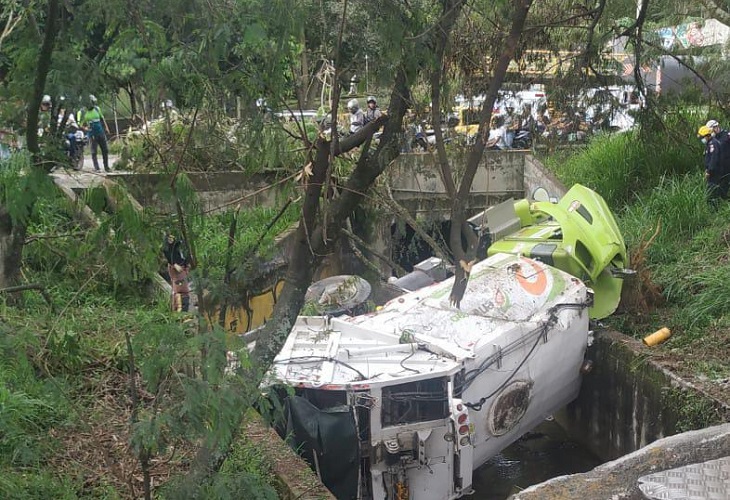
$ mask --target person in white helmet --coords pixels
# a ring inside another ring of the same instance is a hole
[[[41,103],[39,108],[38,123],[38,136],[41,137],[45,134],[49,133],[52,120],[51,113],[52,115],[52,100],[49,94],[42,97]]]
[[[367,108],[364,115],[364,123],[366,124],[379,118],[383,114],[377,104],[376,98],[373,96],[367,96]]]
[[[360,107],[358,99],[351,99],[347,104],[347,108],[350,113],[350,133],[353,134],[359,131],[363,127],[364,123],[364,114]]]

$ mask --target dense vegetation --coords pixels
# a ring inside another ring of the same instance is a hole
[[[37,0],[0,0],[0,127],[22,131],[27,148],[0,168],[0,287],[25,286],[27,290],[2,289],[0,331],[0,498],[31,498],[194,496],[271,498],[257,455],[236,439],[244,410],[259,400],[256,381],[285,337],[316,267],[339,238],[365,194],[400,151],[407,109],[430,110],[434,124],[450,111],[456,94],[488,94],[479,121],[487,126],[498,91],[507,79],[514,86],[549,80],[555,104],[569,105],[584,88],[616,83],[618,61],[606,56],[606,47],[619,36],[627,40],[638,88],[646,89],[639,69],[663,53],[653,29],[714,12],[727,15],[725,3],[707,0],[701,5],[662,0],[630,1],[588,3],[557,0],[448,0],[378,1],[208,0],[142,2]],[[693,171],[701,153],[691,138],[706,113],[658,110],[654,95],[647,91],[647,112],[637,133],[597,139],[576,156],[562,159],[561,175],[567,183],[580,181],[600,191],[618,211],[640,273],[632,313],[611,320],[637,335],[667,322],[676,334],[664,349],[714,349],[722,355],[726,239],[722,220],[728,209],[712,214],[702,202],[702,186]],[[253,359],[218,327],[193,316],[169,314],[167,301],[150,290],[150,280],[160,269],[160,242],[166,230],[186,237],[197,264],[192,277],[210,300],[232,293],[224,286],[231,261],[244,276],[248,261],[270,255],[272,237],[299,220],[293,262],[271,326],[257,346],[266,350]],[[76,207],[57,195],[47,173],[62,162],[60,130],[37,137],[41,96],[47,94],[73,108],[89,105],[88,93],[98,94],[106,112],[126,114],[142,130],[117,148],[134,166],[168,176],[158,195],[171,209],[166,213],[136,210],[118,189],[90,191],[84,201],[96,212],[96,223],[80,218]],[[207,217],[194,195],[186,172],[231,169],[252,173],[273,167],[298,180],[304,197],[269,228],[278,211],[265,209]],[[349,81],[356,74],[366,82],[356,91],[386,96],[388,115],[359,134],[338,138],[336,128],[315,131],[266,119],[258,100],[274,110],[318,108],[339,116]],[[471,261],[460,234],[466,196],[484,144],[479,134],[465,169],[450,165],[440,138],[435,143],[442,175],[453,201],[451,240],[454,260]],[[709,79],[722,82],[725,63],[718,48],[678,48],[681,58],[703,53]],[[513,68],[533,64],[536,50],[571,54],[560,68],[526,75]],[[238,354],[240,368],[228,372],[227,349]],[[181,111],[175,118],[159,108],[169,98]],[[706,356],[704,373],[727,373]],[[707,244],[700,257],[687,251],[687,242],[693,249]],[[693,104],[706,103],[705,93],[697,92]],[[722,98],[721,84],[708,94]],[[251,475],[230,472],[251,467]]]
[[[97,212],[101,225],[91,229],[78,222],[73,206],[50,185],[29,215],[29,234],[23,270],[25,279],[39,286],[3,302],[0,326],[0,425],[0,498],[136,497],[144,492],[146,474],[152,487],[165,483],[164,497],[177,498],[198,488],[202,497],[223,497],[249,491],[252,498],[277,498],[267,482],[267,467],[244,436],[232,449],[236,472],[228,465],[209,481],[191,486],[184,477],[200,442],[216,443],[214,447],[227,447],[238,434],[238,417],[260,397],[254,383],[243,373],[247,365],[246,351],[219,328],[198,324],[195,316],[171,314],[168,296],[159,296],[149,279],[150,273],[165,269],[159,253],[164,232],[175,225],[169,217],[136,212],[124,204],[111,212],[98,191],[90,191],[84,201]],[[231,224],[235,220],[235,241],[230,251],[235,266],[243,267],[254,244],[265,256],[273,250],[273,238],[289,227],[296,216],[295,204],[267,232],[263,229],[278,215],[271,208],[255,207],[237,214],[234,209],[189,221],[200,244],[202,283],[222,283]],[[229,370],[226,350],[239,353],[240,369]],[[23,181],[19,170],[4,169],[5,177]]]
[[[638,273],[636,278],[626,282],[621,309],[606,321],[620,331],[641,338],[663,326],[669,327],[674,334],[665,345],[655,349],[653,356],[666,361],[671,368],[699,383],[710,380],[709,390],[722,398],[728,396],[719,390],[730,375],[730,368],[727,363],[730,328],[727,306],[730,300],[727,284],[730,275],[729,204],[723,203],[716,212],[705,202],[705,184],[703,178],[703,147],[693,133],[699,123],[703,123],[710,117],[722,117],[722,111],[682,105],[672,107],[663,120],[653,127],[629,133],[596,138],[583,150],[565,157],[548,159],[547,162],[567,185],[577,182],[587,185],[603,195],[614,209],[631,255],[631,265]]]

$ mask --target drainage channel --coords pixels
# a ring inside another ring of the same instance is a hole
[[[475,493],[467,498],[474,500],[504,500],[528,487],[558,476],[585,472],[599,465],[603,462],[586,448],[573,439],[567,431],[551,419],[542,424],[494,457],[474,472],[473,486]]]

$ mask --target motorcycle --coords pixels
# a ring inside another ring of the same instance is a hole
[[[516,132],[512,144],[512,149],[531,149],[532,145],[532,138],[530,130],[521,129]]]
[[[74,170],[81,170],[84,163],[84,149],[88,142],[88,138],[83,130],[75,126],[70,126],[64,136],[64,148],[69,159]]]
[[[431,151],[436,147],[436,137],[434,129],[425,129],[425,123],[422,125],[416,125],[414,128],[414,135],[411,143],[411,147],[414,151],[419,148],[424,152]],[[451,142],[451,138],[447,137],[443,137],[444,144],[448,144]],[[442,133],[444,133],[445,129],[442,129]]]

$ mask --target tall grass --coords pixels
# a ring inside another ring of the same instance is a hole
[[[700,340],[716,341],[706,337],[709,329],[730,327],[730,317],[727,313],[730,295],[730,235],[727,222],[730,218],[730,205],[723,203],[718,210],[711,210],[706,201],[703,173],[703,147],[696,137],[696,128],[710,118],[722,119],[706,109],[688,106],[679,106],[662,114],[661,119],[654,115],[641,117],[643,130],[596,137],[584,148],[570,155],[548,159],[546,163],[566,185],[580,183],[590,187],[602,195],[613,209],[631,254],[656,235],[642,253],[642,279],[650,280],[642,290],[659,291],[665,302],[664,306],[637,317],[614,316],[608,321],[622,328],[646,333],[646,322],[670,326],[675,333],[669,343],[671,347],[682,348]]]
[[[664,177],[680,175],[702,171],[702,145],[695,138],[696,123],[701,120],[696,111],[677,111],[665,117],[661,124],[651,125],[641,133],[634,131],[596,136],[587,147],[568,157],[548,159],[546,163],[566,185],[581,183],[600,193],[611,207],[622,206],[661,182]]]
[[[629,248],[636,248],[659,228],[657,236],[645,252],[646,265],[650,271],[654,284],[659,286],[672,316],[665,318],[675,330],[682,333],[673,339],[673,345],[680,346],[704,335],[708,327],[726,322],[725,316],[730,302],[730,264],[730,250],[727,232],[727,222],[730,218],[730,204],[722,204],[717,211],[710,209],[705,199],[705,188],[701,173],[670,178],[662,178],[657,186],[646,192],[619,213],[619,223]]]

